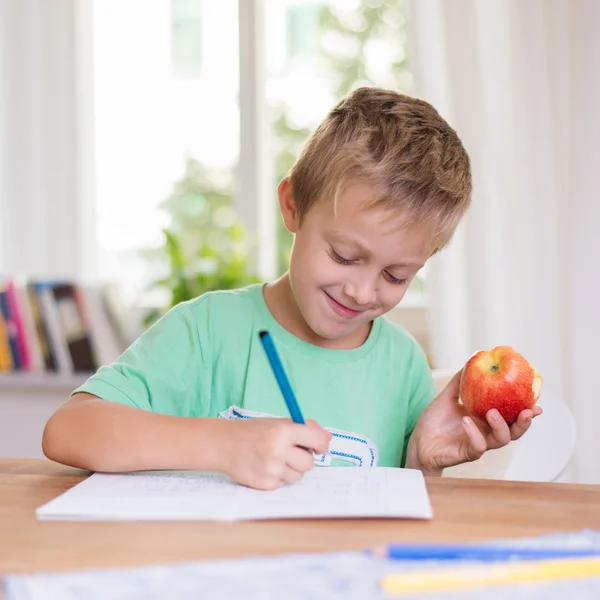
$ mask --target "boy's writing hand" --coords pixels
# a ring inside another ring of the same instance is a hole
[[[228,439],[224,441],[223,446],[225,454],[222,471],[241,484],[260,489],[274,489],[284,484],[300,480],[305,472],[313,468],[314,464],[313,454],[307,448],[323,454],[328,451],[331,434],[313,421],[308,421],[306,425],[301,425],[286,419],[257,418],[245,421],[232,421],[227,432]]]
[[[522,411],[515,422],[510,427],[495,408],[487,412],[486,422],[471,418],[463,405],[458,403],[460,378],[463,371],[459,371],[442,391],[422,413],[409,442],[406,467],[420,469],[427,475],[440,475],[443,469],[459,464],[476,460],[488,450],[495,449],[505,446],[512,440],[517,440],[529,429],[532,419],[542,413],[541,407],[536,406],[531,410]]]

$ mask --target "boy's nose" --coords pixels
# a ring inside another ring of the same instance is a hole
[[[375,303],[377,294],[376,286],[366,278],[362,280],[354,282],[348,282],[344,287],[344,292],[357,306],[364,307]]]

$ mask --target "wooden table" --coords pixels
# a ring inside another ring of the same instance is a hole
[[[67,570],[91,567],[120,566],[272,553],[361,549],[374,544],[396,541],[415,541],[438,542],[482,540],[494,537],[515,537],[588,528],[600,529],[600,486],[561,484],[541,484],[443,478],[427,480],[427,485],[432,501],[434,516],[433,521],[387,520],[316,520],[225,523],[186,522],[164,523],[155,522],[109,523],[37,522],[33,510],[87,477],[87,472],[65,467],[48,461],[0,459],[0,574],[46,570]]]

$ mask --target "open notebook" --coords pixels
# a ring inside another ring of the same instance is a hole
[[[36,514],[39,519],[67,520],[169,520],[190,520],[223,521],[293,518],[327,518],[374,517],[432,519],[432,509],[422,473],[413,469],[330,467],[314,469],[306,474],[301,481],[272,491],[260,491],[239,485],[225,475],[209,472],[187,471],[158,471],[117,474],[96,473],[58,497],[37,509]]]

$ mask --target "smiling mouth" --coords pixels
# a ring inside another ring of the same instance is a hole
[[[339,314],[345,317],[349,318],[354,317],[365,311],[363,310],[357,310],[349,308],[344,305],[340,303],[332,297],[326,292],[325,292],[330,304],[335,311]]]

